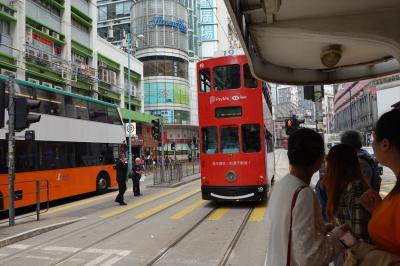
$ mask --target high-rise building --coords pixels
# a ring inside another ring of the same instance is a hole
[[[230,18],[224,1],[214,0],[200,0],[201,18],[201,30],[202,52],[202,58],[211,58],[217,52],[240,48],[240,43]]]
[[[135,57],[144,63],[144,90],[145,112],[157,116],[161,116],[166,124],[166,147],[169,151],[171,142],[177,143],[176,150],[185,155],[190,149],[189,143],[198,135],[196,125],[192,125],[191,118],[191,111],[195,109],[193,103],[197,103],[196,92],[196,87],[195,63],[200,54],[198,35],[200,21],[198,17],[200,6],[196,0],[139,0],[132,3],[131,16],[131,30],[135,46]]]
[[[58,90],[66,91],[86,96],[119,105],[124,119],[128,119],[129,114],[137,124],[138,132],[141,132],[141,126],[150,123],[152,117],[141,114],[144,110],[143,95],[143,63],[134,58],[130,58],[132,95],[128,95],[128,56],[124,51],[118,49],[97,36],[97,8],[95,2],[87,0],[54,0],[50,1],[42,0],[1,0],[0,21],[0,73],[14,76],[18,79],[32,82]],[[147,144],[139,142],[134,145],[139,150]],[[131,113],[127,108],[129,96],[132,103]],[[156,143],[151,143],[152,147],[157,147]]]

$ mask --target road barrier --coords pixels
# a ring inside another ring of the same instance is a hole
[[[164,174],[164,178],[160,178],[163,176],[161,175],[162,165],[158,164],[153,165],[153,185],[170,184],[180,182],[185,177],[193,175],[199,172],[199,166],[198,161],[190,161],[192,162],[187,161],[183,161],[168,163],[165,164]]]

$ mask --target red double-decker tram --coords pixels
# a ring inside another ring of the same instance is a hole
[[[274,175],[273,130],[272,109],[270,95],[270,90],[267,83],[253,78],[245,55],[214,58],[202,61],[197,64],[198,82],[198,100],[199,112],[201,177],[202,199],[221,201],[237,200],[248,201],[260,201],[266,199],[269,186]]]

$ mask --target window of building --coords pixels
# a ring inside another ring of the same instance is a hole
[[[245,64],[243,70],[244,68],[244,84],[245,88],[257,88],[258,84],[258,80],[253,77],[252,75],[248,64]]]
[[[217,152],[217,128],[215,127],[204,127],[206,128],[202,128],[202,152],[206,154],[216,154]]]
[[[220,148],[222,153],[238,153],[239,151],[239,132],[238,127],[234,126],[231,126],[227,127],[222,127],[220,130],[220,143],[221,147]]]
[[[260,125],[256,124],[244,124],[240,127],[242,127],[242,138],[243,152],[247,153],[252,152],[259,152],[261,149],[260,129]]]
[[[10,35],[10,24],[8,22],[1,20],[0,21],[0,33],[8,35]]]
[[[72,62],[77,65],[81,65],[82,64],[88,65],[89,64],[89,60],[88,58],[81,55],[77,54],[73,52],[72,53]]]
[[[240,65],[227,65],[229,66],[225,66],[215,67],[213,73],[214,83],[214,87],[216,91],[223,90],[236,89],[240,88]]]
[[[200,78],[199,76],[200,84],[200,92],[209,92],[211,88],[211,84],[210,71],[209,69],[204,69],[200,71]]]
[[[89,27],[86,26],[77,21],[78,20],[72,19],[72,25],[82,31],[86,33],[89,33],[90,31]]]
[[[98,9],[98,20],[101,21],[107,20],[107,6],[99,6]]]

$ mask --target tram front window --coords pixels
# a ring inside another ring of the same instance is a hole
[[[252,152],[259,152],[261,148],[260,139],[260,126],[257,124],[243,124],[242,127],[242,138],[243,152],[247,153]]]
[[[214,89],[217,91],[233,89],[239,89],[240,87],[240,65],[229,65],[225,66],[215,67],[213,71],[214,83]]]
[[[206,128],[202,128],[202,149],[203,153],[208,154],[213,154],[217,153],[217,128],[215,127],[204,127]]]
[[[239,151],[239,133],[238,127],[224,127],[220,129],[220,136],[221,142],[220,140],[221,146],[221,152],[226,154],[227,153],[238,153]]]

